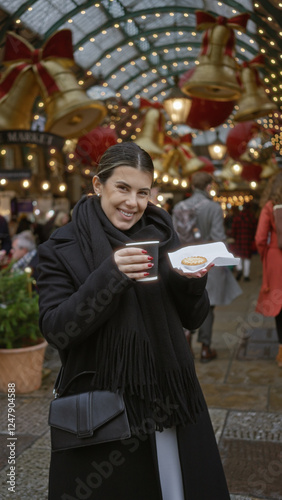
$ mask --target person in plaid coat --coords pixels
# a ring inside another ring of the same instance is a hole
[[[257,220],[252,211],[250,202],[243,205],[243,210],[238,212],[233,219],[231,231],[231,236],[234,240],[234,244],[232,245],[233,251],[235,256],[240,258],[240,262],[237,267],[237,275],[236,279],[239,281],[243,274],[245,282],[250,280],[250,267],[254,240],[257,224]]]

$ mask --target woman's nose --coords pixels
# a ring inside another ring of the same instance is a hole
[[[137,197],[136,193],[132,192],[130,194],[129,192],[126,198],[126,204],[131,207],[135,207],[137,204]]]

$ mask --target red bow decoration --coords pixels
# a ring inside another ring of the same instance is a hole
[[[247,22],[250,16],[249,14],[240,14],[229,19],[223,16],[215,17],[208,13],[203,11],[196,11],[196,21],[197,29],[202,30],[207,30],[203,38],[202,50],[201,55],[205,55],[207,53],[210,39],[210,34],[208,30],[216,26],[226,26],[227,29],[229,27],[230,35],[225,48],[225,55],[232,57],[232,52],[234,48],[235,42],[235,38],[234,34],[233,29],[245,30],[246,28]]]
[[[180,137],[176,138],[169,136],[166,135],[165,140],[165,144],[173,145],[176,148],[180,146],[180,145],[184,143],[190,145],[191,145],[192,141],[192,135],[188,133]]]
[[[164,149],[166,153],[168,153],[173,154],[172,151],[177,151],[181,152],[184,156],[186,158],[189,160],[195,156],[191,148],[192,141],[192,137],[189,133],[177,138],[175,138],[166,135],[165,138],[165,145]]]
[[[229,19],[223,16],[215,17],[208,13],[204,11],[198,10],[196,13],[196,25],[197,29],[201,30],[205,30],[210,28],[217,24],[226,26],[233,29],[244,30],[246,29],[247,22],[250,18],[250,14],[246,13],[242,14],[229,18]]]
[[[261,54],[260,54],[256,56],[256,57],[249,61],[245,61],[243,62],[242,67],[249,67],[264,66],[265,60],[264,56]]]
[[[258,70],[255,68],[264,66],[265,60],[263,53],[256,56],[256,57],[249,61],[244,61],[242,65],[242,68],[251,68],[253,71],[255,76],[257,87],[262,86],[262,83],[260,79],[258,71]]]
[[[37,76],[37,78],[45,90],[47,95],[51,95],[55,92],[60,90],[57,85],[54,79],[42,62],[54,59],[63,59],[65,67],[73,64],[72,34],[70,30],[65,29],[56,33],[49,38],[41,49],[36,49],[24,39],[18,35],[11,32],[7,32],[6,42],[4,52],[3,63],[8,66],[12,66],[4,75],[3,81],[0,84],[0,99],[4,98],[8,93],[21,73],[31,68]]]
[[[163,109],[163,104],[158,102],[152,102],[141,97],[140,100],[140,109],[151,107],[149,108],[162,109]]]

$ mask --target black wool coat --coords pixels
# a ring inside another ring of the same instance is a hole
[[[99,268],[90,273],[75,236],[71,222],[53,233],[49,240],[41,245],[38,250],[39,258],[37,287],[39,291],[40,309],[40,327],[47,341],[58,349],[64,368],[61,384],[61,389],[76,375],[85,371],[96,371],[93,362],[93,350],[95,346],[95,334],[111,316],[119,310],[121,298],[132,285],[132,281],[119,271],[112,256],[106,258]],[[155,436],[153,431],[146,436],[133,437],[121,443],[117,442],[52,453],[50,472],[49,500],[86,498],[92,500],[162,500],[156,453]],[[177,433],[185,496],[185,500],[229,500],[229,495],[213,431],[204,399],[200,390],[203,410],[197,417],[197,422],[177,428]],[[188,279],[179,275],[170,268],[167,261],[165,275],[170,289],[171,309],[168,313],[175,315],[175,320],[179,321],[188,329],[198,328],[205,318],[209,308],[209,300],[205,290],[206,278],[196,279]],[[103,295],[105,288],[112,290],[112,300],[108,302]],[[194,365],[193,358],[187,349],[187,363]],[[76,387],[80,390],[87,390],[87,387]]]

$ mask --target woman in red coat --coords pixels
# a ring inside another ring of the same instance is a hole
[[[277,331],[279,343],[279,351],[276,358],[279,367],[282,367],[282,250],[278,248],[277,229],[275,225],[273,206],[282,204],[282,172],[279,172],[276,176],[271,179],[262,197],[261,203],[263,207],[260,216],[255,239],[258,251],[261,257],[263,265],[263,279],[257,303],[256,310],[265,316],[270,316],[275,317]]]

